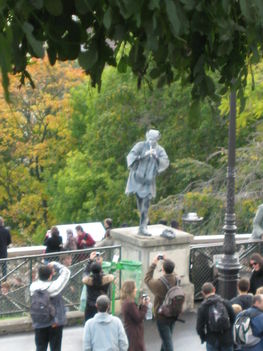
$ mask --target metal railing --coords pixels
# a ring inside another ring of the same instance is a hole
[[[29,287],[32,282],[37,279],[38,265],[54,261],[58,261],[66,266],[70,269],[71,273],[70,279],[62,294],[67,310],[70,311],[79,310],[81,292],[83,287],[82,281],[83,271],[85,270],[90,253],[95,250],[103,253],[103,257],[104,261],[112,261],[113,256],[118,255],[121,259],[121,245],[112,246],[70,251],[62,251],[57,253],[18,257],[6,259],[0,259],[0,317],[15,315],[22,315],[29,312],[30,304],[30,300]],[[120,286],[121,282],[120,275],[120,271],[116,271],[116,288],[115,297],[119,299]]]
[[[206,244],[202,244],[192,245],[190,249],[190,253],[189,276],[190,280],[194,285],[194,299],[198,300],[202,299],[201,289],[203,284],[206,282],[212,282],[217,289],[218,277],[217,264],[220,258],[223,253],[223,243],[208,243]],[[242,266],[240,273],[240,277],[249,277],[251,271],[249,267],[249,258],[251,254],[257,252],[261,254],[263,253],[263,245],[262,241],[250,240],[241,240],[236,243],[236,253],[239,257],[240,263]]]

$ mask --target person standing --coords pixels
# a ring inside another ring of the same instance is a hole
[[[86,268],[85,273],[82,280],[83,284],[85,284],[87,288],[87,298],[85,310],[85,321],[91,318],[95,315],[97,311],[96,304],[96,300],[100,295],[104,294],[108,294],[110,285],[114,280],[114,275],[110,274],[104,274],[102,270],[102,257],[97,257],[96,252],[92,252]]]
[[[46,246],[46,253],[50,253],[62,251],[61,250],[63,246],[62,243],[62,237],[61,237],[58,229],[56,228],[58,227],[53,226],[51,229],[51,236],[49,237],[47,236],[44,241],[44,245]]]
[[[70,271],[68,268],[57,262],[51,262],[47,265],[41,265],[38,270],[38,279],[30,285],[30,295],[33,296],[38,291],[47,291],[50,297],[50,301],[55,309],[55,317],[48,322],[38,321],[33,321],[33,327],[35,331],[35,342],[37,351],[46,351],[49,343],[51,351],[61,351],[62,336],[63,332],[63,327],[66,323],[66,317],[64,304],[61,292],[65,287],[70,277]],[[52,280],[54,273],[59,274],[56,280]]]
[[[77,248],[80,249],[85,249],[91,247],[93,247],[95,244],[95,242],[91,235],[87,233],[85,233],[82,227],[82,226],[79,225],[75,227],[77,234]]]
[[[138,234],[146,236],[151,236],[147,229],[148,219],[148,215],[151,199],[156,196],[156,177],[169,166],[169,159],[164,149],[157,143],[160,138],[160,131],[151,129],[146,134],[146,141],[139,142],[132,148],[127,157],[127,166],[130,171],[125,192],[127,194],[136,194],[137,205],[140,215],[140,224]]]
[[[238,291],[239,295],[235,297],[230,301],[232,305],[236,304],[241,306],[242,310],[245,310],[251,307],[253,298],[252,294],[248,294],[248,292],[250,288],[250,284],[248,279],[243,278],[238,281]]]
[[[249,264],[252,269],[252,273],[250,279],[250,287],[249,292],[253,294],[256,294],[256,290],[260,287],[263,286],[263,260],[262,256],[258,253],[255,253],[250,256]]]
[[[109,314],[110,301],[107,295],[102,295],[97,298],[96,303],[97,313],[93,318],[88,320],[85,324],[83,335],[83,351],[128,351],[128,340],[123,327],[121,320],[117,317]]]
[[[249,316],[250,318],[250,324],[252,331],[253,336],[259,340],[254,340],[255,344],[252,346],[248,347],[244,345],[241,346],[241,350],[244,351],[262,351],[263,349],[263,295],[255,295],[253,298],[253,303],[252,307],[245,311],[240,313],[240,315],[244,314]]]
[[[167,288],[165,284],[159,279],[154,279],[153,276],[158,262],[160,258],[159,256],[156,256],[148,270],[145,276],[144,281],[154,296],[154,314],[156,319],[157,327],[160,336],[162,341],[161,351],[174,351],[172,337],[176,319],[172,318],[167,318],[158,314],[158,309],[162,304],[165,298],[167,292]],[[173,261],[166,259],[164,255],[163,258],[164,260],[162,264],[162,276],[166,281],[170,287],[175,286],[177,282],[176,276],[174,270],[175,265]]]
[[[207,351],[233,351],[234,342],[233,339],[233,325],[235,321],[235,313],[229,301],[223,299],[219,296],[215,294],[215,288],[212,283],[206,282],[202,287],[202,292],[204,299],[198,310],[197,316],[196,329],[202,343],[206,342],[206,347]]]
[[[121,289],[122,311],[123,318],[124,322],[124,326],[128,339],[129,343],[129,347],[128,351],[145,351],[144,336],[144,319],[147,312],[148,300],[147,298],[142,298],[139,306],[135,303],[136,291],[137,293],[136,285],[134,281],[130,280],[131,281],[125,281]]]
[[[11,237],[10,233],[8,229],[4,227],[4,220],[1,216],[0,219],[0,259],[7,258],[7,248],[11,243]],[[7,265],[6,261],[4,261],[0,263],[0,265],[2,269],[2,276],[5,277],[7,273]]]

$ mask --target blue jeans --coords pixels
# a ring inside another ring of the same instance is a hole
[[[175,324],[175,321],[169,322],[157,320],[157,325],[158,331],[162,341],[161,350],[159,351],[172,351],[174,350],[172,336]]]
[[[208,343],[207,342],[206,347],[207,351],[233,351],[233,346],[220,346],[219,343],[214,344],[216,345],[212,345]]]

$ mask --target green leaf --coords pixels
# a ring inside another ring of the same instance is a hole
[[[36,40],[32,33],[34,28],[30,23],[26,22],[24,22],[22,26],[22,28],[30,45],[32,48],[36,56],[36,57],[43,58],[44,56],[44,52],[43,43],[40,41]]]
[[[44,3],[45,7],[50,14],[54,16],[58,16],[62,14],[63,12],[63,5],[61,0],[44,0]]]
[[[80,66],[86,70],[88,70],[92,67],[94,66],[98,59],[98,52],[94,42],[89,47],[87,51],[83,52],[80,53],[78,59]]]
[[[75,0],[75,5],[78,13],[82,14],[86,14],[90,9],[90,7],[87,1],[88,0]]]
[[[178,15],[176,6],[173,0],[165,0],[166,8],[167,15],[170,23],[171,24],[171,28],[174,35],[177,36],[179,35],[181,23]]]
[[[252,17],[250,5],[250,0],[239,0],[240,6],[241,11],[246,20],[250,21],[254,19],[250,18]]]
[[[122,56],[118,64],[117,68],[120,73],[126,73],[127,70],[128,58],[127,56]]]
[[[39,9],[43,8],[43,0],[32,0],[30,1],[33,6],[37,9]]]
[[[148,7],[150,10],[159,9],[160,7],[160,0],[150,0],[148,6]]]
[[[180,0],[181,2],[184,6],[186,10],[192,10],[194,9],[196,5],[196,1],[192,0]]]
[[[103,19],[103,23],[106,29],[109,29],[111,27],[112,19],[112,11],[110,6],[105,13]]]

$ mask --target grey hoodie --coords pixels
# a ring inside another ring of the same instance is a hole
[[[37,329],[40,328],[44,328],[49,326],[55,323],[59,326],[64,325],[66,322],[65,310],[63,300],[60,294],[66,285],[70,277],[70,271],[68,268],[57,262],[52,262],[54,268],[58,273],[59,275],[57,279],[53,281],[43,281],[39,279],[33,282],[30,286],[30,295],[32,296],[36,290],[47,290],[51,299],[51,303],[55,306],[56,312],[55,319],[48,323],[33,323],[33,328]]]
[[[93,318],[88,320],[85,324],[83,336],[83,351],[128,351],[128,340],[122,324],[119,318],[111,315],[106,312],[98,312]]]

